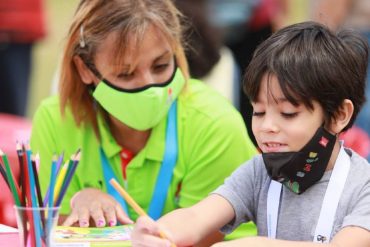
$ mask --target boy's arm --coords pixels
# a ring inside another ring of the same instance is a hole
[[[253,237],[245,238],[227,242],[224,242],[213,245],[213,247],[236,247],[243,246],[266,247],[315,247],[319,246],[338,247],[370,247],[370,233],[369,231],[359,227],[345,227],[335,235],[330,244],[322,244],[310,242],[290,241],[271,239],[264,237]]]
[[[234,211],[230,203],[222,197],[218,195],[211,195],[191,207],[178,209],[173,211],[159,219],[158,222],[154,222],[145,217],[139,218],[132,233],[132,240],[133,246],[168,246],[168,241],[161,239],[155,236],[160,236],[159,231],[164,231],[170,240],[178,246],[191,246],[196,244],[210,234],[218,231],[223,226],[229,222],[234,218]]]
[[[331,242],[333,246],[337,246],[360,247],[366,247],[370,246],[370,231],[367,230],[360,227],[354,227],[356,226],[351,227],[349,226],[342,229],[336,234]]]

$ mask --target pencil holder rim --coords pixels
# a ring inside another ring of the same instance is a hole
[[[58,210],[61,208],[60,206],[56,207],[46,207],[48,206],[44,207],[27,207],[14,205],[13,207],[14,209],[27,210],[31,211],[32,210]]]

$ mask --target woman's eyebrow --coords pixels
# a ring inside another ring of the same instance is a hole
[[[132,72],[133,68],[130,64],[121,64],[123,65],[119,67],[118,71],[120,72],[124,71],[122,72]],[[153,60],[153,63],[155,63],[164,58],[171,55],[171,52],[167,50],[165,51]]]
[[[164,51],[163,53],[156,58],[154,59],[153,63],[154,63],[160,60],[161,59],[165,58],[165,57],[170,55],[170,51]]]

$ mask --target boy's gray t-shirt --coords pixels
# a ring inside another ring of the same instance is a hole
[[[226,225],[221,230],[227,234],[234,230],[237,226],[244,222],[253,221],[257,226],[259,236],[267,236],[267,225],[266,214],[267,196],[269,185],[271,180],[268,175],[261,155],[257,155],[251,160],[237,169],[218,189],[212,193],[219,194],[230,202],[234,209],[236,216],[233,221]],[[312,241],[313,239],[325,192],[332,172],[327,170],[321,180],[300,195],[295,194],[284,186],[281,194],[276,237],[279,239],[301,241]],[[340,199],[335,218],[331,239],[338,231],[347,226],[358,226],[370,231],[370,164],[363,158],[351,150],[345,149],[351,155],[351,166],[343,192]]]

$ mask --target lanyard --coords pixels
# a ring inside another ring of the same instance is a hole
[[[322,243],[329,243],[330,237],[332,232],[335,216],[339,202],[350,168],[350,158],[344,150],[343,145],[342,145],[327,188],[325,194],[314,236],[313,242]],[[276,238],[277,224],[280,199],[282,188],[282,184],[272,180],[271,181],[268,193],[267,204],[267,216],[268,238]]]
[[[161,216],[167,196],[168,189],[170,185],[172,179],[173,173],[174,168],[177,161],[178,152],[177,131],[177,101],[174,101],[170,108],[168,115],[166,133],[166,144],[165,148],[163,161],[157,178],[155,187],[150,205],[148,211],[148,215],[155,220],[156,220]],[[128,215],[128,210],[127,205],[124,199],[123,199],[109,182],[111,178],[116,178],[111,166],[104,152],[100,147],[100,154],[103,171],[108,193],[116,199],[121,205],[124,210]]]

